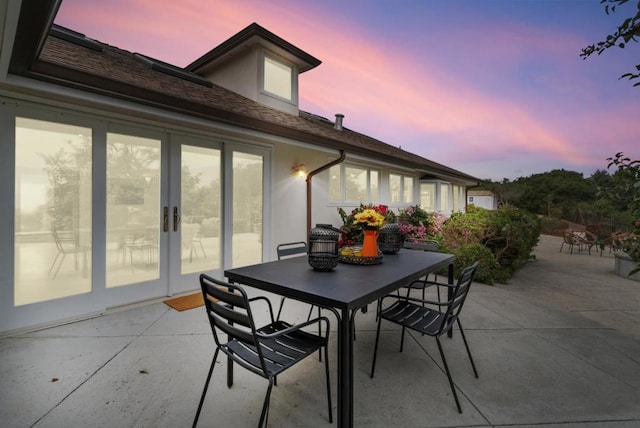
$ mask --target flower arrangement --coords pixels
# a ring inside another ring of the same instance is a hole
[[[395,218],[395,214],[384,205],[360,204],[360,206],[352,210],[349,214],[342,208],[337,208],[343,222],[341,230],[342,237],[339,241],[339,247],[361,244],[363,240],[363,231],[368,228],[380,229],[385,223]]]
[[[366,228],[372,228],[379,229],[384,225],[385,221],[385,216],[373,209],[366,209],[361,212],[355,213],[353,223],[355,225],[362,225]]]

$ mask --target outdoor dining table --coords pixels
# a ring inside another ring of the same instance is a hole
[[[397,254],[384,256],[382,263],[375,265],[357,265],[340,263],[335,269],[329,272],[314,271],[309,265],[306,257],[298,257],[225,270],[224,274],[230,282],[242,284],[332,310],[338,319],[338,329],[337,370],[338,384],[337,395],[338,427],[353,427],[353,318],[356,312],[367,305],[409,283],[426,275],[448,267],[448,281],[453,284],[453,263],[455,256],[451,254],[408,250],[402,250]],[[227,382],[230,387],[233,382],[233,366],[228,364]]]

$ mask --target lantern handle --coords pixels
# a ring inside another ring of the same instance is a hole
[[[331,230],[338,233],[342,233],[342,230],[334,227],[330,224],[316,224],[316,228],[320,228],[324,229]]]

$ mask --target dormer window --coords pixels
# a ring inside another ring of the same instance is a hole
[[[298,102],[298,81],[299,75],[318,66],[322,62],[255,23],[244,29],[188,66],[184,70],[195,74],[225,88],[264,105],[297,116],[299,115]]]
[[[294,101],[293,98],[294,90],[293,92],[294,78],[293,67],[282,62],[270,56],[265,55],[263,63],[263,90],[270,94],[291,102]]]

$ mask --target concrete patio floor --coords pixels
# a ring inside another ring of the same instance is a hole
[[[559,252],[561,238],[543,236],[536,250],[537,260],[522,268],[507,285],[474,284],[461,317],[480,377],[475,379],[458,333],[443,343],[464,413],[457,413],[433,338],[413,334],[405,342],[404,353],[399,353],[399,330],[383,323],[375,379],[369,378],[375,331],[375,310],[358,314],[354,361],[355,403],[355,427],[609,427],[640,427],[640,283],[615,276],[613,255]],[[111,312],[93,319],[0,339],[0,426],[7,427],[190,427],[213,352],[213,342],[203,307],[179,313],[160,302]],[[328,427],[323,365],[315,358],[309,358],[280,377],[271,397],[270,427]],[[256,427],[268,382],[237,367],[234,387],[228,390],[225,383],[226,361],[220,357],[200,420],[200,427]],[[295,321],[305,320],[309,306],[287,300],[284,318]],[[336,399],[335,333],[330,347],[334,412]],[[273,296],[275,306],[280,298]]]

